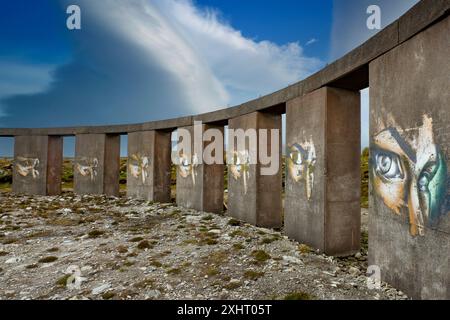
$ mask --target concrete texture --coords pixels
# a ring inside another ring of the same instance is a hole
[[[171,132],[149,131],[130,133],[128,136],[128,154],[127,177],[127,195],[130,197],[163,203],[170,202],[171,147]]]
[[[207,164],[203,163],[190,167],[190,173],[185,177],[180,170],[180,166],[177,166],[176,200],[177,204],[184,207],[206,212],[217,213],[223,213],[224,185],[224,164]],[[223,127],[221,126],[202,124],[200,127],[202,136],[207,129],[219,129],[223,136]],[[190,132],[192,139],[191,144],[192,154],[194,154],[194,126],[183,127]],[[213,142],[203,142],[203,151],[208,145]],[[219,143],[224,144],[223,139]]]
[[[51,136],[15,136],[14,151],[13,182],[12,189],[14,193],[34,195],[57,195],[61,193],[62,160],[63,142],[61,137]]]
[[[360,131],[359,121],[348,121],[360,118],[360,98],[358,92],[326,87],[313,92],[303,97],[288,102],[286,118],[287,125],[286,152],[286,161],[285,231],[288,236],[328,254],[340,256],[352,254],[359,250],[360,242]]]
[[[261,175],[261,163],[248,165],[248,176],[244,184],[243,176],[235,179],[228,165],[228,211],[229,215],[257,226],[272,228],[279,228],[282,224],[282,209],[281,194],[282,188],[281,165],[281,115],[261,112],[256,112],[229,120],[229,129],[242,129],[245,131],[248,129],[279,129],[280,134],[279,139],[279,150],[272,150],[278,154],[280,165],[275,175]],[[246,150],[250,149],[246,138]],[[269,135],[268,143],[270,146],[270,132]],[[229,149],[232,144],[229,142]],[[259,147],[259,137],[257,143]],[[245,150],[237,150],[240,152]]]
[[[370,65],[371,147],[371,173],[369,231],[369,264],[380,266],[382,279],[407,293],[410,297],[424,299],[450,299],[450,185],[449,181],[450,153],[450,116],[448,104],[450,100],[450,65],[448,59],[450,55],[450,17],[447,18],[412,38],[397,48],[379,58]]]
[[[120,154],[120,135],[95,134],[81,134],[76,136],[75,158],[74,167],[74,192],[81,195],[88,194],[103,194],[115,196],[119,195]]]

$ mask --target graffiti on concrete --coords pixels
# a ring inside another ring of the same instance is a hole
[[[311,137],[310,140],[304,142],[300,144],[296,143],[289,147],[288,154],[288,171],[290,176],[295,182],[299,182],[303,181],[305,184],[307,199],[309,200],[311,199],[314,186],[314,175],[315,167],[317,159],[315,146]]]
[[[199,163],[198,155],[196,153],[192,156],[192,160],[187,154],[183,153],[179,156],[178,164],[179,162],[179,170],[180,176],[184,178],[188,178],[190,175],[194,186],[196,184],[196,180],[197,172],[196,168],[198,167]]]
[[[250,164],[250,159],[249,152],[246,150],[238,152],[236,151],[232,152],[232,157],[231,161],[229,165],[231,176],[236,180],[242,179],[244,187],[244,194],[247,194],[248,188],[248,181],[250,177],[250,170],[249,172]]]
[[[149,175],[148,169],[150,164],[149,157],[138,155],[140,154],[132,154],[129,158],[129,167],[132,178],[133,177],[137,179],[141,179],[143,184],[145,184],[147,179]]]
[[[89,177],[91,181],[94,181],[98,173],[99,162],[97,158],[93,158],[81,157],[77,162],[75,166],[76,169],[82,177]]]
[[[38,158],[28,158],[20,156],[16,158],[16,167],[18,174],[24,177],[30,176],[34,179],[38,178],[40,174],[37,168],[39,167],[40,161]]]
[[[440,218],[447,213],[446,203],[447,189],[447,167],[443,153],[435,142],[433,130],[433,119],[427,115],[423,115],[422,123],[419,127],[404,129],[397,125],[392,117],[388,117],[389,126],[381,123],[378,132],[374,135],[371,150],[372,181],[374,189],[386,205],[400,216],[402,208],[407,208],[410,226],[410,233],[414,236],[424,236],[426,227],[435,227],[438,223]]]

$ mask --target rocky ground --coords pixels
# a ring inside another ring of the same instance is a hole
[[[0,197],[0,299],[406,299],[406,296],[385,284],[379,289],[368,289],[365,273],[367,266],[367,233],[363,231],[363,250],[352,257],[338,259],[318,254],[306,246],[288,239],[280,232],[247,225],[226,216],[215,215],[183,209],[171,204],[158,204],[124,198],[110,198],[99,196],[76,196],[69,192],[57,197],[32,197],[16,196],[3,192]],[[367,212],[363,212],[363,221],[367,216]]]

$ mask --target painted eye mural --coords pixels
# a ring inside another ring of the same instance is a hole
[[[373,187],[376,193],[391,210],[400,216],[402,208],[406,208],[408,213],[411,236],[425,235],[425,227],[435,227],[441,216],[447,213],[446,203],[447,191],[447,167],[444,155],[434,141],[432,118],[426,115],[423,118],[423,123],[420,127],[404,130],[395,124],[381,130],[374,135],[371,150],[371,170]],[[395,123],[391,118],[390,122]]]
[[[198,167],[199,163],[198,157],[196,153],[192,156],[192,161],[189,157],[189,156],[183,153],[179,157],[179,172],[181,177],[186,178],[190,176],[192,177],[192,181],[195,186],[196,182],[196,178],[197,172],[196,168]]]
[[[287,166],[290,177],[297,183],[303,181],[305,184],[307,199],[310,200],[312,196],[312,193],[314,185],[314,174],[316,162],[317,160],[315,147],[311,137],[311,139],[301,144],[294,143],[288,150],[288,166]]]
[[[235,151],[232,155],[233,155],[231,163],[229,165],[229,169],[231,174],[236,181],[242,178],[244,186],[244,194],[247,194],[248,186],[247,182],[250,177],[250,170],[249,172],[250,164],[250,159],[249,152],[247,150],[239,152]]]
[[[37,168],[39,168],[38,167],[40,163],[39,159],[35,158],[30,158],[22,157],[18,156],[16,160],[16,164],[15,164],[18,174],[24,177],[30,176],[34,179],[38,178],[40,174]]]
[[[99,166],[99,162],[97,158],[89,158],[83,157],[78,160],[75,165],[76,170],[84,177],[89,177],[91,181],[94,181],[98,173],[97,171]]]
[[[130,156],[129,161],[129,167],[132,178],[133,177],[137,179],[141,179],[144,185],[149,175],[148,171],[149,165],[150,164],[149,157],[138,155],[140,154],[134,154]]]

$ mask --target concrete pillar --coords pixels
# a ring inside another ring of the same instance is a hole
[[[171,198],[171,132],[157,131],[145,131],[141,132],[128,133],[127,195],[130,197],[165,203],[170,202]]]
[[[330,255],[346,255],[354,253],[360,249],[360,97],[359,92],[325,87],[288,102],[286,117],[287,126],[286,149],[286,183],[285,206],[285,231],[288,236]]]
[[[120,135],[94,134],[78,134],[76,140],[74,170],[74,192],[81,195],[90,194],[104,194],[114,196],[119,196],[120,156]]]
[[[199,161],[203,158],[199,151],[194,149],[194,126],[190,126],[182,128],[190,132],[192,138],[191,143],[191,155],[186,153],[180,157],[183,161],[177,166],[176,199],[177,204],[184,207],[206,212],[217,213],[223,213],[224,181],[224,167],[222,158],[222,163],[208,164]],[[211,143],[223,146],[223,127],[206,124],[196,125],[198,138],[202,139],[203,134],[209,129],[216,129],[221,135],[220,141],[206,141],[200,144],[202,154]]]
[[[235,118],[229,120],[229,130],[237,130],[241,129],[248,135],[245,139],[245,146],[238,147],[237,139],[235,139],[236,149],[231,155],[232,142],[230,137],[228,143],[229,152],[227,153],[228,173],[228,211],[229,215],[257,226],[272,228],[280,228],[282,224],[282,202],[281,198],[282,188],[281,163],[281,115],[261,112],[255,112]],[[262,143],[260,129],[267,129],[267,140],[269,155],[273,154],[278,160],[278,166],[273,174],[267,175],[262,174],[261,170],[267,166],[261,164],[259,153],[260,144]],[[271,129],[279,130],[278,139],[278,149],[272,151],[270,147],[272,142],[271,137]],[[255,139],[249,137],[253,135],[252,130],[255,134],[256,143],[252,149],[250,142]],[[257,159],[256,163],[250,159],[252,152]]]
[[[63,141],[62,137],[56,136],[16,136],[14,146],[13,186],[13,193],[35,195],[57,195],[61,193],[61,188],[63,153]]]
[[[378,266],[382,279],[416,299],[450,299],[450,146],[450,63],[450,18],[447,17],[371,63],[369,68],[370,74],[371,176],[369,226],[369,264]]]

